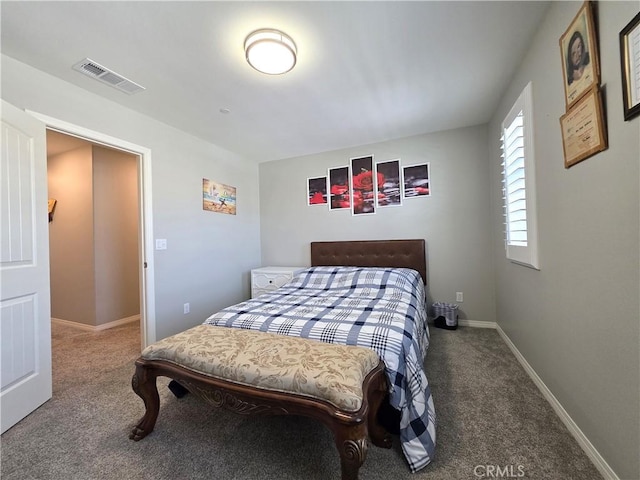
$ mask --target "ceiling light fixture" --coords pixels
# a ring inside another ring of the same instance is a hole
[[[285,73],[289,71],[295,66],[297,58],[297,48],[291,37],[278,30],[272,29],[260,29],[249,34],[245,40],[244,46],[247,62],[255,69],[263,73],[271,75],[277,75]]]

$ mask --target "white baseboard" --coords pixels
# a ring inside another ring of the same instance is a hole
[[[484,321],[466,320],[467,319],[460,320],[459,318],[458,323],[459,326],[465,326],[477,328],[483,328],[496,329],[497,326],[495,322]]]
[[[485,321],[480,321],[464,319],[458,319],[458,325],[461,326],[477,328],[483,328],[496,329],[497,324],[495,322]],[[427,322],[431,325],[433,325],[433,321],[434,319],[430,317]]]
[[[583,450],[606,480],[621,480],[584,434],[531,366],[499,325],[496,325],[497,331],[548,402]]]
[[[51,318],[52,323],[56,323],[61,325],[68,326],[83,330],[89,331],[96,332],[120,326],[126,324],[135,322],[140,320],[140,314],[127,317],[103,324],[95,326],[80,323],[56,318]]]

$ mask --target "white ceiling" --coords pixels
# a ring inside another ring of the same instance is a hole
[[[133,1],[1,2],[1,50],[7,55],[120,104],[259,162],[322,152],[430,132],[487,123],[550,3],[537,1],[409,2],[305,2]],[[294,38],[299,52],[297,66],[284,76],[266,76],[252,69],[244,60],[243,43],[246,35],[257,28],[279,28]],[[71,69],[85,56],[146,88],[144,92],[128,95]]]

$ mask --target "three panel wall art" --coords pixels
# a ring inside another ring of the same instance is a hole
[[[366,215],[375,214],[378,209],[401,206],[406,199],[430,196],[430,163],[402,166],[399,159],[374,162],[374,155],[351,158],[348,165],[330,168],[326,176],[311,177],[307,179],[307,205],[325,205],[330,210],[350,210],[353,215]]]

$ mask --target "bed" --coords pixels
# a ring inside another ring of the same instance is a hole
[[[311,242],[311,266],[295,275],[291,282],[274,291],[224,309],[210,316],[204,323],[215,326],[256,330],[282,335],[295,336],[331,343],[362,346],[373,349],[383,361],[389,386],[388,404],[398,413],[400,439],[404,455],[412,472],[417,471],[429,464],[434,455],[436,435],[435,430],[436,415],[428,383],[423,367],[429,340],[426,312],[425,287],[427,277],[424,240],[361,241],[339,242]]]

